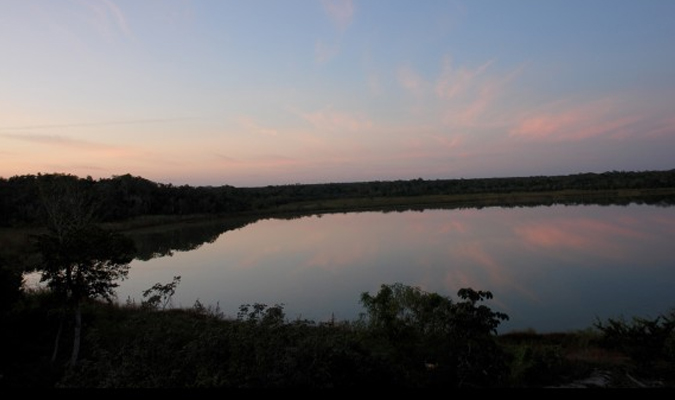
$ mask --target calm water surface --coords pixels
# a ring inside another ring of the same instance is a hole
[[[675,307],[675,207],[630,206],[552,206],[513,208],[455,209],[396,212],[369,212],[314,215],[291,219],[268,219],[213,235],[211,239],[190,251],[174,251],[172,255],[133,261],[129,276],[118,288],[119,301],[142,301],[142,292],[156,283],[169,283],[175,275],[182,278],[172,302],[174,307],[191,307],[198,301],[205,306],[218,307],[223,314],[234,317],[242,304],[283,304],[287,319],[303,318],[316,321],[356,319],[363,309],[359,301],[362,292],[377,293],[381,284],[403,283],[457,299],[456,292],[463,287],[491,291],[495,297],[484,304],[509,315],[510,320],[500,326],[499,332],[532,328],[539,332],[566,331],[591,327],[597,318],[654,317]]]

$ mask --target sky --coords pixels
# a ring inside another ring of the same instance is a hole
[[[245,0],[0,0],[0,177],[45,173],[63,173],[98,179],[127,174],[173,185],[254,187],[272,185],[385,180],[478,178],[576,174],[590,172],[663,170],[675,167],[675,0]]]

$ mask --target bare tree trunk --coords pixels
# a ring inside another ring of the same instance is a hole
[[[81,337],[81,307],[80,302],[77,302],[75,309],[75,320],[74,333],[73,346],[71,358],[70,362],[70,366],[75,366],[78,360],[80,347]]]
[[[62,333],[64,323],[65,313],[61,315],[59,325],[54,344],[54,349],[53,351],[51,360],[52,364],[55,363],[58,353],[61,335]]]

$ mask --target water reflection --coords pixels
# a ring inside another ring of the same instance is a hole
[[[544,332],[588,328],[599,317],[657,316],[675,306],[675,265],[671,251],[675,230],[675,208],[640,205],[616,206],[559,206],[433,210],[382,213],[370,212],[316,215],[287,219],[269,219],[237,225],[212,225],[199,232],[210,232],[206,241],[182,251],[165,252],[166,256],[133,261],[128,281],[121,282],[118,292],[120,301],[130,299],[140,302],[142,291],[158,282],[169,283],[177,275],[183,277],[174,298],[174,306],[191,307],[196,301],[219,308],[225,315],[235,316],[239,305],[248,303],[283,304],[288,318],[304,318],[320,321],[336,318],[354,320],[363,309],[359,303],[360,293],[376,293],[380,285],[399,282],[456,298],[457,290],[463,287],[492,291],[494,297],[489,306],[510,316],[510,320],[502,324],[500,331],[531,328]]]
[[[255,221],[255,218],[242,218],[216,219],[209,221],[190,222],[138,230],[128,234],[135,241],[137,249],[137,259],[145,261],[158,257],[172,256],[174,252],[180,252],[196,250],[204,244],[213,243],[223,232],[241,228]]]

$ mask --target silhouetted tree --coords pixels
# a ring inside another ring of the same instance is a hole
[[[63,302],[64,309],[72,311],[75,317],[74,326],[73,348],[70,360],[71,365],[76,364],[79,353],[81,330],[81,305],[84,299],[101,298],[110,302],[115,295],[114,290],[118,285],[117,280],[123,279],[128,275],[129,263],[133,260],[135,249],[133,241],[125,236],[99,227],[94,222],[95,205],[84,190],[78,185],[79,181],[68,176],[56,176],[41,185],[40,192],[46,218],[47,233],[35,236],[35,244],[43,260],[37,269],[41,272],[41,279]],[[56,360],[63,323],[63,317],[56,338],[52,361]]]
[[[379,351],[388,355],[398,365],[405,366],[408,371],[417,374],[416,384],[420,386],[496,386],[506,373],[505,356],[495,343],[496,329],[502,320],[509,319],[506,314],[495,312],[486,306],[476,303],[493,297],[490,292],[476,291],[469,288],[461,289],[457,295],[463,300],[458,302],[435,293],[425,292],[418,288],[397,283],[392,285],[382,285],[375,297],[365,292],[361,296],[361,302],[366,310],[361,319],[374,335],[374,346],[381,346]]]

